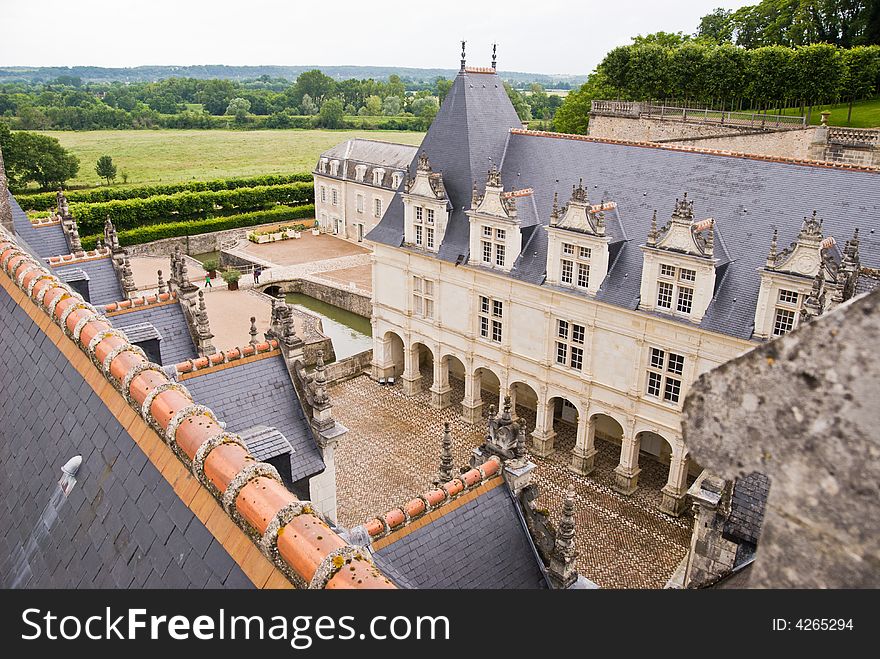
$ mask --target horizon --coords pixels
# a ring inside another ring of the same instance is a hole
[[[73,12],[58,12],[53,0],[34,0],[6,8],[6,25],[39,26],[39,34],[75,35],[65,40],[64,55],[69,60],[63,67],[133,68],[147,66],[213,66],[181,63],[212,60],[226,66],[300,66],[251,62],[313,59],[315,52],[326,52],[326,66],[360,66],[338,63],[368,57],[377,61],[403,61],[407,69],[458,69],[461,39],[468,41],[468,61],[475,66],[489,65],[492,43],[498,43],[500,71],[530,73],[553,70],[552,75],[588,75],[611,48],[629,43],[633,36],[660,31],[694,33],[702,16],[719,6],[732,9],[751,4],[755,0],[670,0],[664,4],[627,0],[611,4],[593,0],[574,7],[563,0],[546,0],[539,11],[527,0],[510,0],[500,12],[487,3],[480,7],[467,0],[448,0],[442,12],[386,12],[346,0],[331,15],[345,19],[330,21],[322,6],[279,6],[269,0],[255,0],[244,10],[228,0],[183,3],[156,0],[147,11],[110,11],[114,6],[107,0],[83,0]],[[2,67],[57,67],[49,62],[59,58],[56,48],[40,48],[41,40],[30,31],[21,29],[8,32],[0,45]],[[376,38],[365,40],[365,30]],[[534,35],[552,35],[542,40]],[[143,64],[149,58],[157,64]],[[130,29],[136,19],[137,30]]]

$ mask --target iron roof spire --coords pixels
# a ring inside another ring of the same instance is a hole
[[[491,68],[494,70],[498,69],[497,68],[497,44],[493,43],[492,56],[492,63]]]
[[[461,71],[464,71],[466,67],[466,55],[465,51],[466,41],[462,39],[461,44]]]

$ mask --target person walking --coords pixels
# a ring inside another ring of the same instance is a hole
[[[206,273],[205,282],[205,288],[212,287],[212,285],[211,278],[209,273]]]
[[[254,278],[254,283],[258,285],[260,283],[259,279],[262,272],[261,266],[257,265],[254,268],[253,274]]]

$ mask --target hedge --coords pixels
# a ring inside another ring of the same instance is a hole
[[[143,186],[125,189],[117,188],[103,188],[66,192],[68,202],[97,203],[118,200],[145,198],[158,195],[168,195],[184,192],[216,191],[261,186],[272,186],[298,182],[312,182],[313,178],[309,171],[291,174],[272,174],[253,177],[222,179],[207,181],[196,181],[174,184]],[[50,192],[27,195],[16,195],[16,199],[23,210],[49,210],[56,207],[56,193]]]
[[[288,207],[201,220],[155,224],[119,231],[118,236],[121,247],[145,243],[166,238],[194,235],[226,230],[314,217],[314,204],[308,204],[295,207]],[[82,237],[83,249],[93,249],[98,239],[103,239],[103,232]]]
[[[155,223],[202,219],[210,215],[227,214],[264,210],[275,204],[295,205],[314,202],[314,189],[311,183],[298,182],[281,185],[249,187],[229,190],[194,192],[181,192],[170,195],[158,195],[143,199],[114,200],[101,203],[74,203],[70,205],[70,212],[77,222],[81,234],[91,234],[102,230],[107,216],[111,218],[118,231]]]

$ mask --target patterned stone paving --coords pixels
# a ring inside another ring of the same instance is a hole
[[[430,374],[423,374],[423,393],[411,398],[404,396],[400,384],[381,386],[364,375],[337,385],[331,389],[335,417],[350,429],[336,452],[339,523],[352,526],[404,502],[429,486],[438,468],[443,421],[451,421],[456,465],[466,465],[471,449],[482,443],[486,425],[470,426],[461,419],[459,403],[439,411],[430,407]],[[661,498],[660,489],[666,481],[667,467],[642,456],[639,490],[629,498],[612,491],[613,471],[618,462],[619,448],[597,439],[596,471],[584,478],[567,470],[569,452],[574,445],[574,427],[558,423],[557,451],[549,459],[533,458],[538,467],[534,473],[541,492],[538,504],[550,510],[555,523],[561,510],[564,491],[573,482],[578,496],[576,510],[577,524],[578,568],[583,575],[605,588],[662,588],[686,552],[693,522],[689,514],[676,520],[656,510]],[[519,406],[516,413],[524,417],[527,429],[534,429],[534,413]],[[451,380],[454,401],[462,400],[463,383]]]

